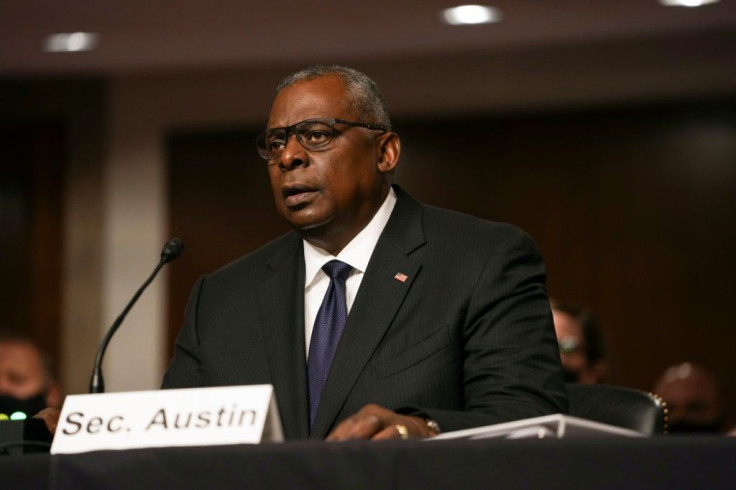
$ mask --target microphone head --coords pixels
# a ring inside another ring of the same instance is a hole
[[[179,238],[173,238],[164,246],[161,252],[161,262],[167,263],[175,259],[180,255],[183,250],[183,241]]]

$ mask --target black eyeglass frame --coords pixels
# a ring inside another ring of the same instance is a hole
[[[287,127],[271,128],[264,131],[257,136],[256,143],[259,154],[264,160],[271,161],[275,160],[280,157],[283,152],[283,147],[278,154],[272,157],[267,145],[268,136],[276,131],[284,131],[284,136],[283,141],[285,146],[291,134],[295,135],[299,143],[306,149],[310,151],[326,151],[330,148],[328,146],[334,139],[334,124],[341,124],[356,127],[362,127],[371,130],[380,131],[384,134],[389,132],[389,129],[382,125],[371,124],[345,120],[336,118],[311,118],[296,123]],[[304,135],[297,130],[297,126],[317,122],[329,125],[330,129],[330,136],[329,140],[322,142],[317,146],[311,145],[304,140]]]

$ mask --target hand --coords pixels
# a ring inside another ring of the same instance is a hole
[[[328,441],[344,441],[354,439],[363,439],[378,440],[393,439],[424,438],[437,435],[428,428],[424,420],[419,417],[401,415],[375,404],[367,404],[361,410],[338,425],[326,439]]]
[[[60,416],[60,410],[56,408],[49,407],[41,411],[32,417],[42,419],[45,423],[49,431],[52,435],[55,433],[58,423]]]

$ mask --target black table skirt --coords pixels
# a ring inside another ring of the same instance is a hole
[[[251,446],[222,446],[202,448],[167,448],[119,451],[101,451],[75,455],[20,455],[0,457],[0,489],[29,488],[69,489],[192,489],[261,488],[369,489],[398,488],[424,489],[457,488],[549,489],[592,488],[701,489],[736,488],[736,438],[700,437],[660,437],[648,439],[529,440],[443,441],[432,442],[410,441],[328,443],[309,441]]]

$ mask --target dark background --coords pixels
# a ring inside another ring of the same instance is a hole
[[[38,341],[44,350],[58,358],[61,323],[61,271],[62,253],[59,246],[62,242],[63,225],[62,218],[62,192],[66,150],[65,146],[66,136],[63,124],[0,123],[0,227],[0,329],[23,331]]]

